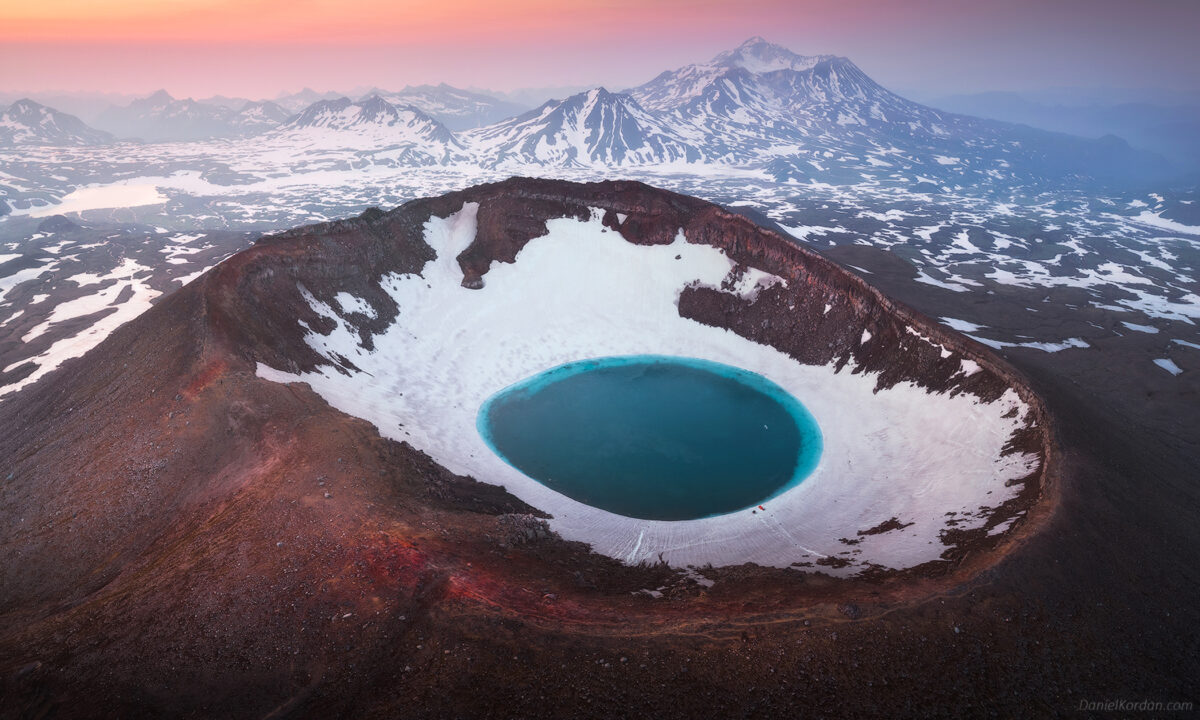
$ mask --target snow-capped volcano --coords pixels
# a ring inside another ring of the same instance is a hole
[[[551,101],[537,109],[515,118],[471,133],[469,138],[483,165],[490,166],[520,164],[581,167],[639,165],[698,161],[702,156],[700,150],[691,144],[667,122],[644,109],[630,96],[612,93],[603,88],[598,88],[558,101]]]
[[[74,116],[47,107],[28,99],[21,99],[0,113],[0,145],[34,144],[39,145],[86,145],[110,142],[114,139],[109,134],[90,127]]]
[[[448,128],[416,108],[409,106],[395,106],[376,95],[361,102],[353,102],[348,98],[318,101],[279,127],[275,134],[318,145],[369,148],[375,150],[398,149],[400,153],[396,160],[421,165],[447,163],[464,157],[462,144]]]
[[[627,93],[680,136],[691,138],[707,159],[734,164],[761,164],[779,180],[835,182],[859,182],[885,176],[934,185],[986,185],[1001,181],[1020,184],[1071,179],[1125,179],[1155,171],[1155,160],[1120,144],[1107,144],[944,112],[908,100],[882,87],[847,58],[829,55],[804,56],[756,37],[705,62],[666,72]]]
[[[734,49],[722,52],[707,63],[693,64],[671,71],[665,71],[649,82],[628,91],[645,109],[666,112],[676,110],[703,95],[715,84],[730,77],[757,75],[785,70],[796,72],[810,71],[820,63],[839,59],[832,55],[810,56],[799,55],[781,46],[769,43],[759,37],[754,37]]]
[[[780,154],[789,145],[814,136],[832,135],[842,139],[864,128],[900,125],[910,133],[919,129],[935,134],[945,132],[937,126],[945,122],[944,113],[908,101],[878,85],[847,58],[829,55],[803,56],[755,37],[735,49],[718,54],[712,61],[665,72],[647,83],[628,92],[642,107],[667,115],[705,137],[705,144],[715,156],[752,153]]]
[[[735,49],[722,52],[706,63],[694,64],[662,73],[653,80],[628,91],[647,109],[662,111],[675,110],[702,96],[714,85],[731,78],[765,76],[783,72],[815,78],[806,83],[816,96],[832,97],[845,96],[863,96],[863,87],[842,88],[835,70],[849,71],[852,86],[860,84],[865,79],[871,90],[886,92],[867,78],[848,59],[830,55],[804,56],[755,36]],[[779,97],[781,101],[797,101],[798,97]],[[834,69],[834,75],[830,78],[830,69]]]

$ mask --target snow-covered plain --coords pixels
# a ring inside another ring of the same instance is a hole
[[[1007,289],[1077,291],[1079,305],[1116,313],[1119,320],[1141,325],[1163,321],[1185,324],[1186,340],[1200,342],[1194,331],[1200,312],[1195,238],[1157,228],[1111,211],[1125,203],[1073,193],[1018,195],[997,215],[995,200],[951,193],[936,197],[868,179],[852,185],[777,183],[756,169],[694,164],[640,168],[631,176],[660,187],[730,205],[747,206],[782,224],[797,240],[818,246],[870,245],[893,252],[914,265],[919,282],[963,294]],[[143,265],[166,264],[176,282],[161,292],[192,280],[214,264],[213,252],[194,253],[208,244],[185,241],[215,228],[279,229],[352,215],[370,206],[390,208],[412,199],[506,178],[510,171],[451,165],[414,168],[385,161],[381,155],[332,147],[297,152],[296,147],[264,137],[255,140],[59,148],[24,145],[19,153],[0,152],[0,178],[12,197],[20,185],[8,170],[38,177],[39,215],[69,210],[57,201],[81,185],[50,177],[65,165],[89,169],[88,188],[112,192],[104,204],[138,202],[127,190],[137,186],[169,198],[165,204],[126,205],[119,215],[160,229],[146,241],[163,245],[159,260],[140,259]],[[60,300],[49,288],[80,272],[81,265],[111,269],[121,262],[104,230],[63,247],[59,236],[34,231],[27,209],[0,219],[0,250],[10,264],[0,268],[0,323],[27,309],[11,295],[15,287],[26,283],[33,293],[52,295],[42,312]],[[1096,339],[1045,327],[1034,338],[1015,328],[988,328],[976,338],[1027,351],[1085,350]],[[613,175],[604,169],[531,168],[521,173],[579,181],[602,180]],[[3,361],[7,367],[23,356],[41,366],[40,352],[17,345]],[[82,222],[108,219],[115,210],[84,210]],[[128,162],[146,169],[133,178],[119,171]]]
[[[875,393],[875,376],[800,364],[780,352],[727,331],[678,317],[679,292],[690,283],[717,286],[730,272],[733,263],[715,247],[688,244],[681,234],[671,246],[635,246],[602,226],[597,211],[589,221],[550,220],[547,235],[530,241],[513,264],[493,263],[482,290],[463,289],[456,257],[474,238],[476,206],[469,204],[449,218],[432,218],[426,225],[426,240],[438,253],[419,275],[385,275],[381,284],[401,308],[393,325],[374,338],[375,351],[364,350],[347,317],[366,304],[342,292],[335,307],[307,295],[314,310],[338,324],[330,335],[308,334],[309,345],[336,364],[340,354],[362,370],[345,374],[332,367],[296,376],[259,364],[259,376],[279,382],[305,381],[335,407],[374,423],[385,436],[409,442],[452,471],[503,487],[553,516],[550,526],[565,538],[589,543],[598,552],[631,563],[664,560],[675,566],[753,562],[778,567],[833,558],[850,560],[849,566],[823,570],[849,576],[874,565],[899,569],[938,559],[945,548],[939,536],[953,516],[960,530],[982,526],[988,515],[980,507],[996,507],[1018,490],[1005,484],[1036,469],[1036,456],[1002,454],[1002,447],[1022,422],[1025,408],[1012,390],[988,405],[967,394],[932,394],[908,383]],[[500,389],[552,367],[585,358],[638,354],[679,355],[735,365],[765,376],[801,400],[820,424],[825,448],[818,468],[801,484],[766,504],[766,512],[749,510],[691,521],[646,521],[619,516],[576,502],[523,475],[494,455],[475,429],[481,403]],[[893,518],[910,526],[880,534],[858,535]],[[743,290],[750,292],[770,279],[757,275]]]
[[[5,373],[32,361],[37,368],[23,379],[0,387],[0,398],[35,382],[69,359],[81,356],[101,342],[116,329],[149,309],[152,302],[161,293],[136,276],[149,269],[127,259],[109,274],[102,276],[78,275],[76,282],[81,285],[96,284],[116,280],[115,284],[107,284],[96,293],[57,305],[46,320],[28,331],[20,340],[27,344],[44,333],[54,324],[110,309],[111,311],[77,333],[56,341],[38,355],[19,359],[0,370]],[[121,296],[128,289],[128,297],[122,301]]]
[[[70,230],[60,233],[35,233],[23,242],[11,244],[24,252],[0,256],[11,264],[0,269],[0,374],[10,374],[0,386],[0,402],[34,383],[69,360],[93,348],[124,323],[141,315],[159,298],[206,271],[223,258],[244,246],[251,235],[222,233],[182,234],[136,226],[109,226],[103,230]]]

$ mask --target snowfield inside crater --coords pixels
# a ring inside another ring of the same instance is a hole
[[[365,351],[347,318],[367,303],[341,292],[333,308],[304,291],[314,309],[338,324],[329,336],[309,332],[308,343],[333,363],[341,354],[362,371],[344,374],[331,366],[297,376],[259,364],[259,376],[279,382],[304,381],[339,410],[374,423],[383,436],[411,443],[451,471],[498,485],[553,516],[549,525],[566,539],[589,543],[595,551],[631,563],[664,560],[675,566],[754,563],[780,567],[835,558],[851,561],[848,566],[820,570],[850,576],[872,565],[901,569],[938,559],[946,548],[939,536],[951,520],[959,531],[983,526],[990,509],[1017,494],[1005,481],[1025,477],[1038,466],[1036,455],[1001,453],[1028,410],[1013,390],[988,405],[969,394],[935,394],[905,382],[875,394],[876,376],[823,366],[805,366],[772,348],[677,315],[678,293],[691,282],[718,287],[734,263],[715,247],[687,243],[681,231],[671,246],[637,246],[602,225],[599,210],[586,222],[570,218],[548,221],[548,234],[530,241],[512,264],[493,262],[480,290],[465,289],[456,256],[475,238],[477,204],[468,204],[447,219],[433,218],[425,226],[425,239],[438,255],[417,275],[388,275],[381,283],[401,308],[393,325],[374,338],[375,350]],[[529,478],[496,456],[475,429],[480,405],[499,390],[552,367],[587,358],[643,354],[693,357],[740,367],[762,375],[791,393],[813,414],[823,434],[824,451],[818,466],[802,483],[765,504],[766,509],[684,521],[646,521],[620,516],[576,502]],[[749,298],[761,285],[785,280],[762,273],[735,289]],[[893,518],[907,527],[875,534],[859,535]]]

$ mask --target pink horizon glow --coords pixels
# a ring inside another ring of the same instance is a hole
[[[439,83],[507,90],[524,87],[605,85],[614,91],[646,81],[663,70],[704,61],[756,34],[803,54],[829,53],[848,56],[878,81],[896,90],[964,91],[1069,85],[1157,86],[1196,90],[1191,70],[1200,65],[1200,56],[1190,35],[1200,19],[1200,4],[1155,3],[1134,5],[1113,0],[1068,0],[1048,8],[1031,1],[962,4],[948,0],[870,1],[839,5],[811,0],[581,0],[571,3],[530,0],[485,3],[480,0],[350,0],[181,0],[177,2],[45,0],[35,4],[0,6],[0,91],[93,91],[143,94],[162,87],[178,97],[220,94],[262,98],[303,87],[343,90],[373,85],[395,90],[408,84]]]

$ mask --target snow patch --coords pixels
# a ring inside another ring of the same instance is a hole
[[[994,340],[975,335],[967,334],[971,338],[984,345],[994,349],[1013,348],[1027,348],[1039,350],[1046,352],[1057,352],[1073,348],[1089,348],[1089,344],[1081,338],[1069,338],[1060,342],[1044,342],[1040,341],[1022,342],[1011,342]]]
[[[1175,232],[1196,235],[1200,235],[1200,226],[1196,226],[1188,225],[1162,217],[1162,215],[1145,209],[1137,216],[1130,219],[1134,222],[1160,229]]]
[[[914,523],[907,531],[864,538],[850,567],[829,571],[849,576],[872,564],[901,569],[940,558],[946,511],[997,505],[1018,491],[1005,482],[1027,476],[1039,461],[1034,455],[1002,455],[1026,408],[1013,390],[986,405],[970,394],[935,394],[905,382],[877,392],[874,374],[837,372],[834,364],[807,367],[778,351],[724,330],[681,318],[675,301],[688,284],[718,285],[730,272],[730,259],[713,247],[688,243],[681,232],[670,245],[637,246],[606,230],[598,218],[549,220],[545,236],[531,240],[512,263],[493,263],[482,290],[463,289],[456,257],[474,238],[476,207],[469,205],[447,218],[430,218],[425,227],[426,241],[438,254],[418,275],[387,275],[380,285],[402,308],[393,325],[373,338],[375,350],[365,351],[357,334],[324,303],[310,299],[314,311],[334,318],[330,335],[309,334],[306,341],[321,355],[349,357],[363,371],[344,374],[329,366],[297,376],[259,364],[258,375],[279,382],[305,381],[335,407],[374,423],[386,437],[407,441],[453,472],[497,484],[551,515],[550,526],[566,539],[589,543],[597,552],[632,563],[662,559],[676,567],[755,563],[780,567],[845,550],[838,538],[898,516]],[[475,430],[480,404],[501,389],[550,368],[585,358],[639,354],[679,355],[729,364],[763,375],[799,399],[815,417],[824,435],[824,455],[810,477],[772,501],[770,516],[743,511],[691,521],[647,521],[615,515],[574,501],[525,476],[495,455]],[[980,527],[986,519],[980,516],[961,528]]]
[[[1153,360],[1156,365],[1170,373],[1174,376],[1180,375],[1183,371],[1176,363],[1169,359],[1163,358]]]
[[[733,288],[733,292],[746,299],[755,300],[760,292],[777,284],[787,286],[786,279],[753,267],[746,267],[741,278]]]
[[[42,217],[59,214],[83,212],[87,210],[144,206],[165,203],[169,198],[161,194],[155,185],[130,183],[118,183],[110,185],[91,186],[77,189],[64,196],[59,203],[31,209],[27,211],[17,211],[12,214],[27,214],[31,217]]]
[[[1151,334],[1155,334],[1159,333],[1159,329],[1155,327],[1151,326],[1138,324],[1122,321],[1122,324],[1129,329],[1138,332]]]
[[[985,326],[978,325],[967,321],[948,317],[943,317],[939,319],[943,324],[959,332],[965,333],[974,332],[985,329]]]
[[[368,303],[362,299],[345,292],[340,292],[335,296],[335,300],[339,305],[344,314],[359,313],[373,319],[377,318],[377,311]]]

